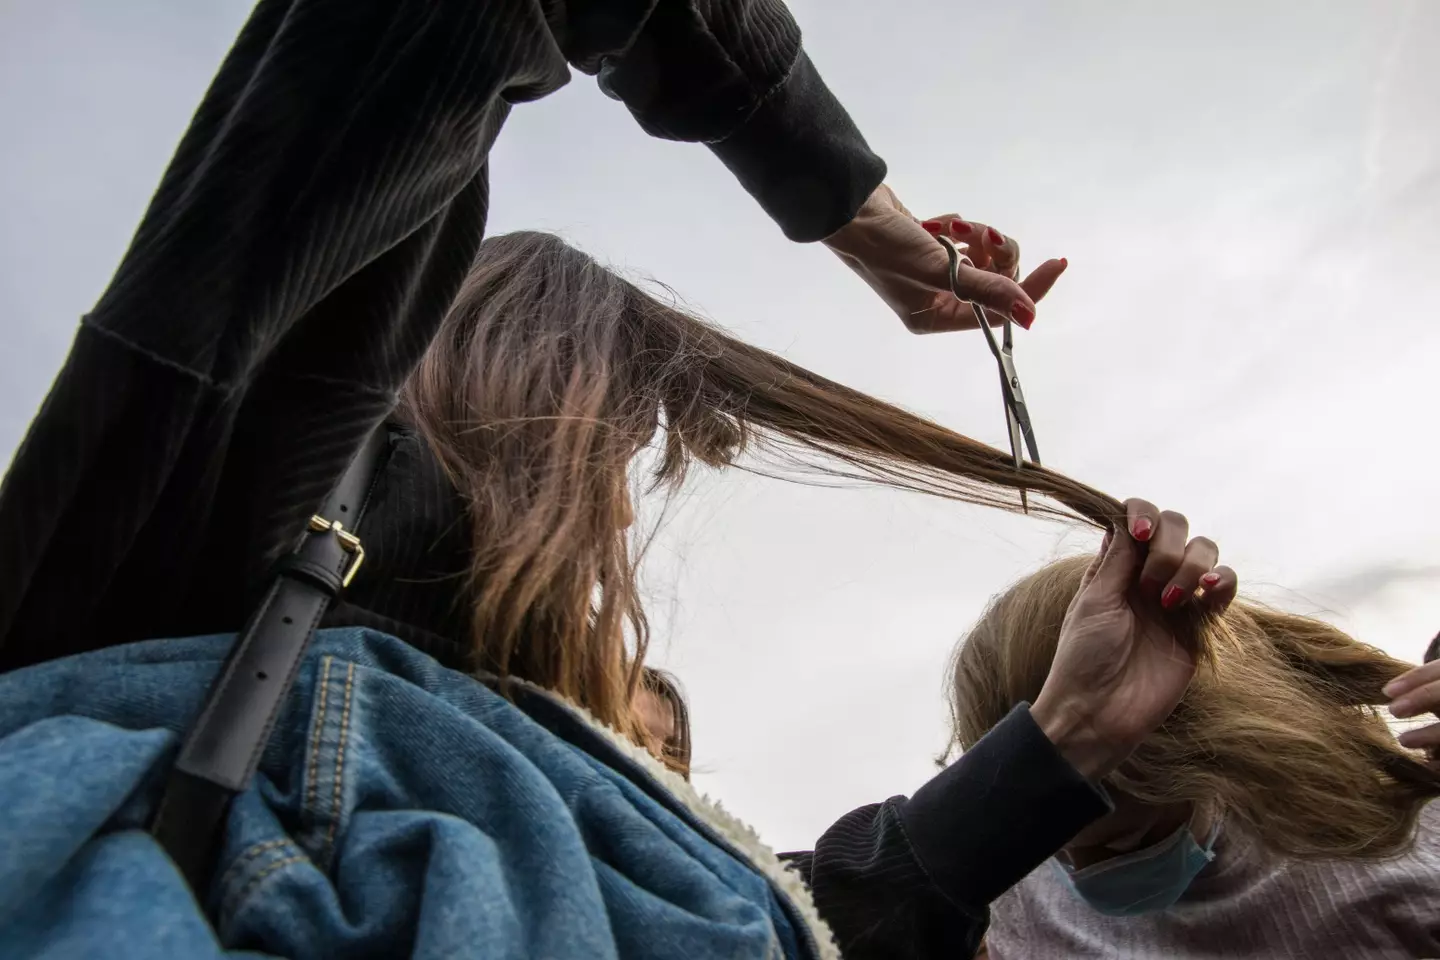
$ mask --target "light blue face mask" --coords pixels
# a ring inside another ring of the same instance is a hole
[[[1188,825],[1183,826],[1164,840],[1149,847],[1077,870],[1055,859],[1051,860],[1075,894],[1096,911],[1109,916],[1130,916],[1167,909],[1178,901],[1195,878],[1214,858],[1213,846],[1220,830],[1218,822],[1203,847],[1197,843]]]

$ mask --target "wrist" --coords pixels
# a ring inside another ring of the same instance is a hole
[[[878,208],[884,204],[881,194],[888,189],[882,184],[865,200],[850,221],[823,239],[822,243],[835,253],[845,259],[862,260],[877,247],[877,239],[872,229]]]
[[[1031,716],[1065,761],[1088,780],[1097,781],[1115,770],[1132,753],[1133,747],[1116,743],[1097,734],[1083,712],[1070,705],[1055,702],[1042,693],[1031,707]]]

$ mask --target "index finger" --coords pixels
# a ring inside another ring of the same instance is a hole
[[[1234,570],[1227,566],[1217,566],[1201,578],[1202,594],[1197,602],[1199,606],[1208,612],[1216,614],[1222,613],[1236,600],[1238,593],[1238,578]]]
[[[1153,503],[1137,498],[1132,498],[1125,501],[1127,528],[1134,539],[1141,542],[1148,542],[1159,523],[1160,511]]]
[[[1414,668],[1391,681],[1384,687],[1383,692],[1386,696],[1395,699],[1426,684],[1440,679],[1440,659]]]
[[[1012,238],[1005,235],[992,226],[976,224],[975,228],[979,231],[979,241],[991,262],[991,270],[1016,279],[1018,273],[1020,254],[1018,242]]]
[[[1035,318],[1034,302],[1019,284],[999,274],[968,265],[962,262],[957,271],[956,278],[958,290],[963,300],[977,303],[1001,316],[986,318],[993,325],[998,320],[1008,316],[1027,330]],[[965,314],[970,313],[968,304],[955,303],[955,307],[964,309]],[[965,323],[964,328],[973,327],[974,323]]]
[[[1058,258],[1045,261],[1028,274],[1020,283],[1021,288],[1030,296],[1033,301],[1039,301],[1049,292],[1068,266],[1068,260],[1064,258]]]

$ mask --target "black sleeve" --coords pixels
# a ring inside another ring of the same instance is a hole
[[[823,82],[801,47],[799,30],[782,5],[774,0],[694,0],[688,3],[661,1],[624,55],[599,58],[601,88],[628,105],[646,131],[657,137],[706,143],[794,241],[820,240],[844,225],[885,176],[885,165],[870,151],[847,113]],[[675,76],[698,76],[703,72],[703,82],[673,83]]]
[[[659,135],[708,142],[794,239],[817,239],[847,221],[884,170],[800,53],[798,30],[778,0],[260,0],[194,116],[109,287],[79,328],[68,359],[5,476],[0,505],[0,670],[138,638],[236,628],[271,561],[285,550],[368,434],[389,412],[397,389],[427,346],[476,254],[489,202],[485,159],[511,105],[545,95],[567,82],[570,64],[607,74],[645,128]]]
[[[1063,846],[1079,831],[1111,809],[1106,795],[1067,764],[1022,704],[955,763],[907,798],[899,797],[852,811],[826,831],[813,851],[783,855],[807,878],[820,913],[830,926],[846,958],[949,958],[973,956],[986,930],[989,904]]]

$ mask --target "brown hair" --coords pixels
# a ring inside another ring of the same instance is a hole
[[[673,726],[672,734],[662,742],[646,744],[664,765],[687,780],[690,776],[692,749],[688,706],[677,679],[669,672],[646,666],[642,674],[642,686],[670,710]]]
[[[1242,602],[1200,626],[1206,656],[1179,706],[1108,782],[1144,803],[1217,803],[1227,817],[1273,852],[1299,858],[1383,858],[1404,852],[1413,841],[1419,811],[1440,792],[1440,778],[1400,745],[1373,705],[1387,703],[1381,688],[1410,667],[1320,621]],[[954,739],[962,749],[970,748],[1020,701],[1033,702],[1046,679],[1065,615],[1089,561],[1074,557],[1051,564],[996,598],[954,654],[951,702]]]
[[[480,668],[554,689],[643,743],[631,702],[638,687],[648,634],[625,524],[629,464],[662,430],[652,488],[677,486],[692,463],[725,468],[746,452],[790,476],[795,470],[866,481],[1009,510],[1019,509],[1013,490],[1024,483],[1035,511],[1108,525],[1124,512],[1115,499],[1040,467],[1017,474],[1008,455],[743,343],[635,286],[550,234],[518,233],[488,239],[436,339],[403,390],[403,410],[429,443],[469,507],[473,548],[468,590],[473,650]]]

